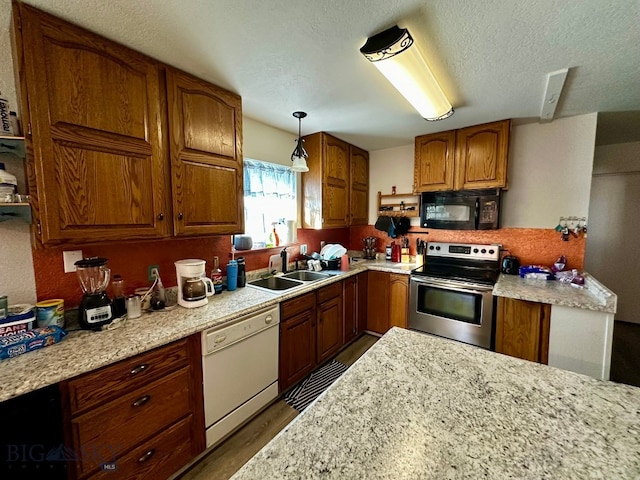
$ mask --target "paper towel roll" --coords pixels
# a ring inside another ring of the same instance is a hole
[[[290,244],[297,243],[297,222],[294,220],[288,220],[287,222],[286,220],[287,232],[287,244]]]

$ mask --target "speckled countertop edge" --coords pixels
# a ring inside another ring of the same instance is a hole
[[[617,296],[589,274],[585,272],[585,288],[578,288],[553,280],[549,281],[545,280],[522,278],[516,275],[509,275],[501,274],[493,290],[495,296],[566,306],[610,313],[616,313]]]
[[[207,306],[191,309],[176,307],[169,310],[143,314],[140,318],[126,321],[116,328],[99,332],[85,331],[72,331],[61,343],[9,359],[0,360],[0,402],[111,364],[213,327],[218,327],[237,321],[240,317],[251,314],[313,290],[367,270],[373,270],[409,275],[416,266],[412,263],[393,263],[382,260],[360,260],[352,264],[349,272],[333,271],[328,279],[311,283],[280,293],[246,287],[211,297]],[[526,297],[512,297],[535,301],[544,301]],[[596,281],[591,276],[588,281]],[[588,296],[589,302],[594,301]]]
[[[639,478],[640,474],[640,389],[510,357],[449,340],[393,327],[309,407],[274,438],[234,475],[233,480],[263,479],[470,479]]]
[[[145,313],[139,318],[124,321],[115,328],[97,332],[83,330],[71,331],[60,343],[12,358],[0,360],[0,402],[114,363],[213,327],[218,327],[237,321],[240,317],[254,313],[279,303],[369,269],[409,274],[413,265],[361,260],[354,263],[348,272],[332,271],[329,278],[280,293],[249,287],[242,288],[210,297],[208,305],[192,309],[177,306],[167,310]]]

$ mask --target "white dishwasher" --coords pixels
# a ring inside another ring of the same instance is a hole
[[[271,308],[243,318],[231,325],[202,332],[203,381],[206,439],[207,448],[217,444],[237,427],[278,396],[279,315],[279,305]]]

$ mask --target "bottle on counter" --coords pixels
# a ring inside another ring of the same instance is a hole
[[[267,243],[267,247],[275,247],[279,246],[280,242],[280,239],[278,234],[276,230],[276,227],[277,223],[273,223],[272,226],[272,230],[269,235],[269,237]]]
[[[240,287],[245,287],[246,283],[246,270],[245,261],[244,257],[238,257],[236,261],[237,261],[238,268],[237,279],[237,287],[242,288]]]
[[[113,298],[113,309],[114,317],[117,318],[124,316],[127,313],[126,308],[126,302],[124,290],[124,282],[120,274],[115,274],[111,283]]]
[[[236,260],[230,260],[226,267],[227,279],[227,290],[232,291],[236,290],[237,286],[238,272],[238,265]]]
[[[214,294],[218,294],[222,293],[223,283],[223,277],[221,269],[219,267],[219,256],[214,256],[214,263],[211,275],[211,279],[214,287]]]

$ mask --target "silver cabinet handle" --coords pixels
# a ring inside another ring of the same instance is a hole
[[[266,324],[270,324],[273,320],[273,319],[272,315],[267,315],[269,316],[265,317],[265,322]]]
[[[215,344],[219,344],[225,341],[227,337],[225,334],[223,334],[216,337],[215,336],[214,342]]]
[[[155,449],[151,449],[142,455],[137,461],[139,463],[143,463],[147,461],[152,457],[153,457],[155,453]]]
[[[142,372],[148,368],[148,364],[140,364],[132,369],[130,372],[131,375],[135,375]]]
[[[142,406],[148,402],[151,398],[151,396],[149,395],[144,395],[136,400],[132,403],[132,407],[138,407]]]

